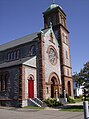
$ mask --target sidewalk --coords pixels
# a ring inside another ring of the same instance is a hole
[[[41,109],[37,108],[39,109],[32,108],[34,109],[30,108],[20,108],[10,107],[0,106],[0,109],[13,110],[25,111],[32,110],[61,110],[61,109],[70,107],[75,106],[83,106],[83,102],[79,102],[75,103],[70,103],[72,104],[69,103],[62,106],[52,107],[46,107],[43,109],[39,108]]]
[[[70,103],[64,105],[76,106],[83,106],[83,102],[77,102],[75,103]]]

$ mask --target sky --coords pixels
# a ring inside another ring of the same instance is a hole
[[[24,36],[30,34],[34,32],[40,31],[44,26],[43,18],[43,14],[42,14],[48,7],[52,2],[52,0],[0,0],[0,45],[8,42],[13,40]],[[89,0],[55,0],[55,3],[61,6],[64,12],[66,13],[67,17],[67,27],[70,33],[69,34],[70,46],[72,65],[72,72],[79,72],[83,66],[88,60],[89,62]]]

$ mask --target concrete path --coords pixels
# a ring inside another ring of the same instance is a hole
[[[26,109],[22,109],[8,108],[0,108],[0,119],[83,119],[83,112],[66,112],[60,111],[57,109],[58,110],[54,109],[54,110],[50,108],[51,109],[41,110],[36,110]]]
[[[77,106],[75,105],[79,106],[83,106],[83,102],[78,102],[74,103],[69,103],[64,105],[68,105],[75,106],[73,105]]]

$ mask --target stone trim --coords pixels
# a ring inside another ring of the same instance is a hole
[[[22,100],[26,99],[25,98],[25,67],[26,66],[22,65]]]
[[[49,56],[49,52],[51,48],[54,50],[56,57],[56,59],[54,63],[51,63],[48,55],[49,63],[50,63],[54,66],[57,64],[58,56],[57,52],[54,46],[50,45],[47,49],[47,52]]]
[[[30,77],[32,77],[32,80],[36,80],[35,79],[33,75],[34,74],[30,74],[27,79],[28,80],[30,80]]]
[[[51,81],[52,77],[55,77],[57,80],[58,85],[60,85],[60,81],[58,75],[54,72],[52,72],[49,77],[48,82],[48,84],[51,84]]]
[[[67,94],[68,94],[68,80],[70,82],[71,86],[71,96],[75,96],[73,94],[73,83],[72,78],[64,77],[64,88]]]
[[[51,95],[51,80],[54,76],[56,80],[55,83],[55,88],[57,85],[58,89],[58,95],[59,97],[62,91],[62,85],[60,84],[60,80],[58,76],[55,72],[52,72],[49,77],[48,82],[49,83],[46,83],[46,85],[50,85],[50,97]]]
[[[39,67],[38,71],[39,70],[38,84],[38,86],[37,84],[38,88],[38,91],[36,91],[40,94],[36,94],[39,96],[37,97],[41,99],[41,100],[45,99],[46,95],[45,88],[45,66],[44,62],[45,64],[44,59],[44,35],[41,31],[38,35],[39,39],[38,44],[38,57]]]

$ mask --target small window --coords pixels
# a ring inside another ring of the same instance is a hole
[[[11,60],[15,59],[14,58],[14,53],[12,51],[11,56]]]
[[[60,14],[60,23],[62,23],[62,16]]]
[[[32,56],[36,54],[36,49],[34,44],[32,47],[31,45],[30,54]]]
[[[19,49],[17,52],[16,50],[16,59],[19,59],[20,55]]]
[[[9,77],[8,73],[2,73],[4,74],[0,75],[0,91],[7,91],[8,78]]]
[[[69,69],[67,69],[67,76],[69,76]]]
[[[53,42],[53,35],[51,31],[50,34],[50,41]]]
[[[11,56],[9,52],[7,56],[8,61],[10,61],[11,60]]]
[[[62,23],[63,27],[65,24],[64,23],[64,19],[62,17]]]
[[[2,92],[4,88],[4,84],[3,75],[0,76],[1,82],[1,90]]]
[[[15,51],[14,54],[14,59],[17,59],[17,51]]]
[[[64,42],[64,33],[62,33],[62,39]]]
[[[49,91],[47,86],[47,94],[49,94]]]
[[[48,17],[48,21],[47,22],[49,23],[47,23],[49,27],[51,21],[51,17]]]
[[[5,74],[5,91],[7,91],[7,87],[8,81],[8,74]]]
[[[66,59],[68,59],[68,52],[66,50]]]

